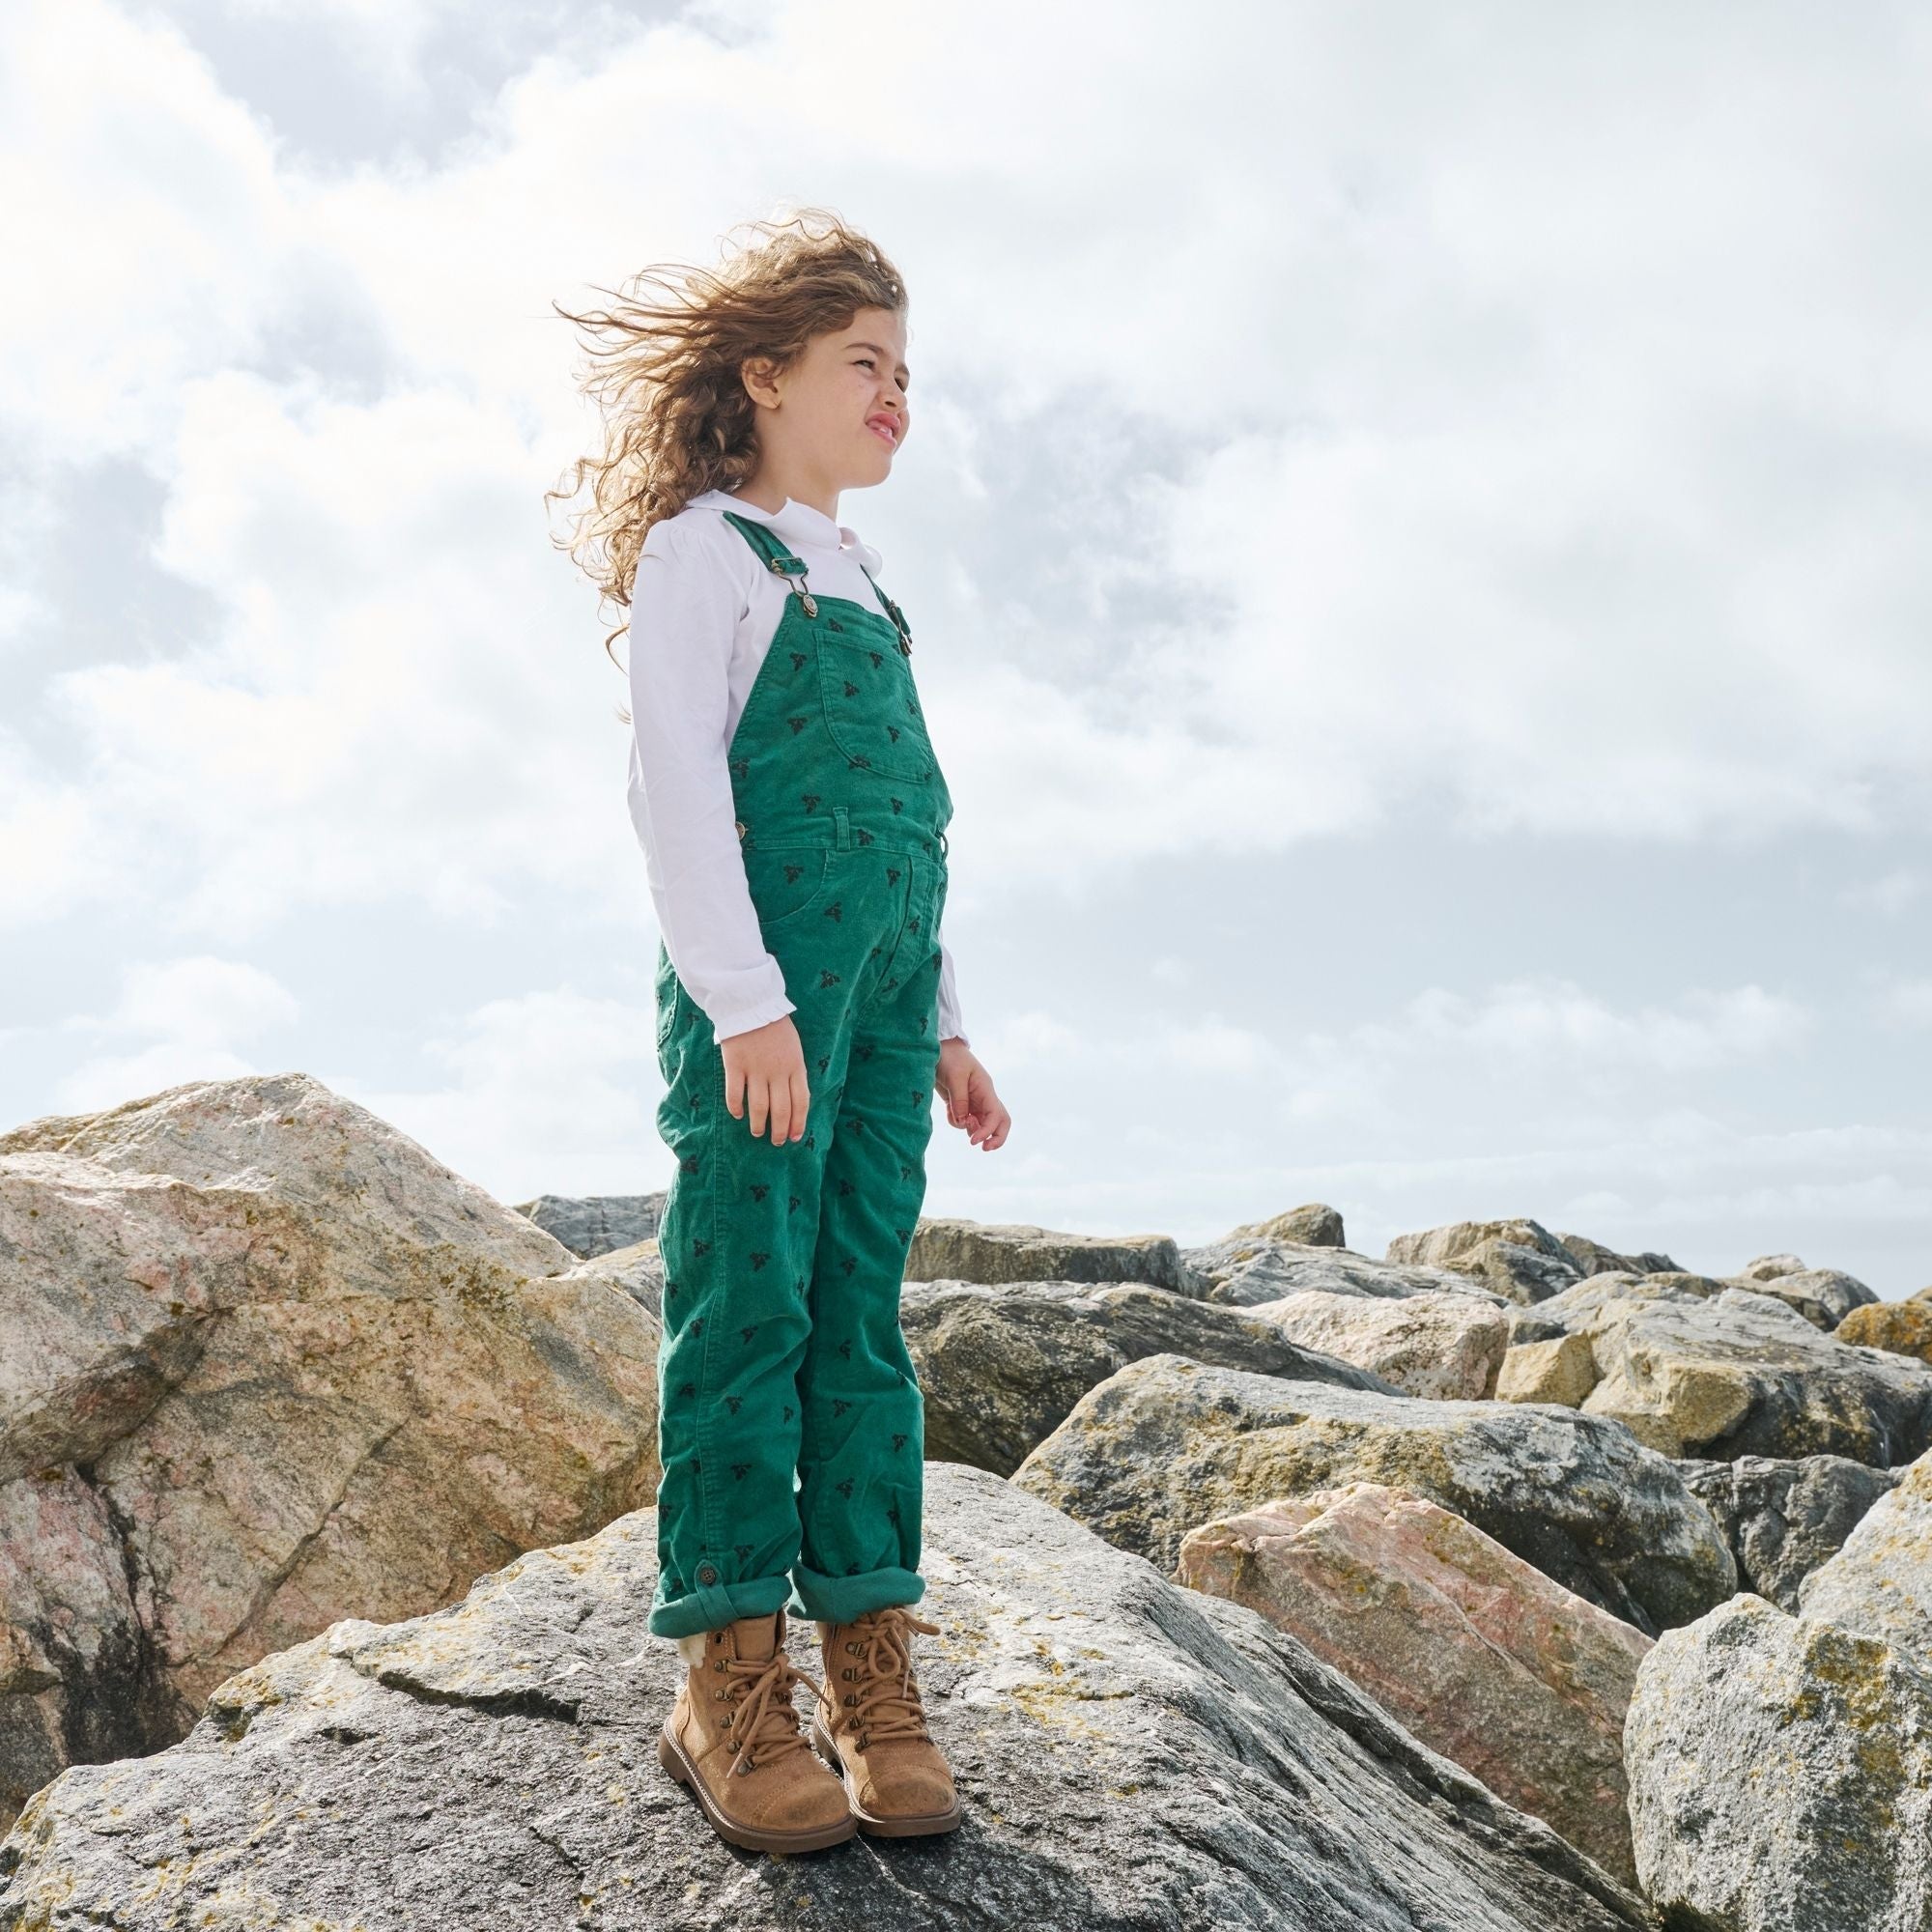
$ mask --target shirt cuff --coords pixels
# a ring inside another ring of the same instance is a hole
[[[748,1007],[724,1009],[716,1013],[707,1010],[706,1016],[712,1020],[714,1028],[714,1043],[720,1043],[725,1038],[767,1024],[796,1009],[795,1004],[784,996],[761,1000]]]

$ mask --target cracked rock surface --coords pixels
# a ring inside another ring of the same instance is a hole
[[[0,1137],[0,1824],[65,1765],[156,1749],[182,1737],[214,1686],[247,1664],[351,1614],[395,1618],[452,1602],[476,1577],[525,1550],[583,1533],[656,1493],[656,1317],[605,1264],[586,1264],[389,1125],[304,1075],[187,1084],[98,1115],[39,1121]]]
[[[1624,1734],[1636,1869],[1672,1932],[1919,1932],[1932,1922],[1932,1683],[1917,1656],[1884,1639],[1807,1613],[1794,1618],[1756,1593],[1744,1592],[1656,1644],[1639,1666]]]
[[[1673,1464],[1608,1421],[1552,1406],[1433,1400],[1303,1382],[1207,1366],[1171,1352],[1133,1361],[1090,1391],[1014,1472],[1011,1481],[1171,1574],[1187,1529],[1212,1518],[1363,1479],[1410,1491],[1462,1517],[1561,1584],[1650,1634],[1701,1614],[1735,1589],[1735,1564],[1710,1513],[1688,1492]]]
[[[476,1583],[462,1604],[389,1626],[348,1619],[224,1682],[186,1739],[149,1759],[71,1769],[36,1797],[0,1848],[0,1923],[33,1932],[110,1924],[126,1932],[191,1925],[414,1928],[734,1928],[863,1924],[876,1932],[1039,1925],[1061,1932],[1657,1932],[1647,1908],[1550,1831],[1426,1748],[1310,1651],[1251,1609],[1182,1588],[987,1471],[927,1463],[926,1592],[918,1607],[942,1633],[915,1639],[920,1687],[967,1806],[961,1829],[931,1840],[854,1840],[792,1859],[742,1852],[723,1842],[656,1761],[655,1737],[683,1671],[673,1649],[643,1636],[655,1577],[656,1510],[626,1514],[587,1540],[526,1554]],[[793,1657],[815,1677],[810,1630],[792,1628]]]
[[[1372,1372],[1300,1342],[1244,1309],[1206,1302],[1136,1283],[1094,1284],[1047,1281],[989,1285],[947,1280],[905,1283],[900,1297],[901,1321],[923,1393],[926,1454],[1009,1475],[1031,1450],[1059,1425],[1085,1392],[1130,1360],[1164,1351],[1293,1380],[1316,1380],[1398,1393]]]

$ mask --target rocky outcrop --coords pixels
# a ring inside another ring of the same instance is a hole
[[[131,1932],[193,1925],[366,1926],[373,1932],[728,1927],[747,1932],[824,1921],[895,1932],[1024,1924],[1075,1932],[1172,1926],[1178,1932],[1356,1932],[1365,1926],[1453,1926],[1457,1932],[1635,1932],[1654,1923],[1642,1904],[1551,1831],[1418,1743],[1329,1665],[1252,1610],[1177,1586],[988,1473],[928,1464],[926,1614],[942,1634],[917,1639],[922,1692],[966,1804],[960,1831],[922,1844],[858,1839],[792,1860],[747,1856],[720,1841],[657,1764],[655,1738],[683,1668],[669,1645],[638,1642],[654,1585],[655,1511],[631,1513],[587,1541],[526,1555],[477,1582],[460,1605],[398,1624],[345,1621],[219,1686],[195,1731],[175,1748],[142,1761],[71,1770],[36,1798],[0,1851],[0,1924],[114,1926]],[[793,1656],[816,1677],[808,1632],[792,1631]]]
[[[1841,1455],[1878,1468],[1913,1460],[1932,1444],[1932,1368],[1885,1351],[1852,1347],[1821,1332],[1801,1315],[1765,1294],[1727,1287],[1710,1298],[1672,1290],[1669,1276],[1596,1278],[1536,1309],[1590,1338],[1598,1380],[1581,1406],[1584,1412],[1612,1418],[1664,1456],[1729,1460],[1745,1453],[1785,1459],[1823,1454]]]
[[[1181,1259],[1205,1300],[1250,1307],[1304,1291],[1368,1297],[1406,1297],[1421,1293],[1459,1293],[1499,1306],[1505,1301],[1465,1276],[1445,1268],[1403,1266],[1340,1248],[1238,1233],[1213,1242],[1181,1250]]]
[[[1469,1276],[1508,1299],[1524,1304],[1538,1303],[1583,1278],[1584,1271],[1574,1255],[1539,1222],[1526,1219],[1461,1223],[1394,1237],[1385,1251],[1390,1263],[1446,1268]]]
[[[1666,1255],[1651,1251],[1631,1255],[1617,1252],[1589,1237],[1574,1234],[1556,1234],[1555,1238],[1576,1264],[1582,1277],[1608,1272],[1623,1272],[1636,1274],[1678,1272],[1678,1264]]]
[[[1730,1280],[1740,1283],[1772,1281],[1781,1276],[1804,1272],[1805,1264],[1798,1257],[1790,1253],[1759,1257],[1745,1264]]]
[[[179,1739],[215,1683],[346,1614],[407,1615],[452,1600],[477,1576],[524,1550],[585,1531],[656,1492],[655,1321],[630,1296],[384,1122],[300,1074],[185,1085],[99,1115],[39,1121],[0,1138],[0,1808],[5,1815],[76,1754],[116,1757]]]
[[[1517,1343],[1507,1350],[1492,1392],[1497,1400],[1526,1403],[1547,1403],[1578,1407],[1599,1379],[1588,1336],[1562,1334],[1549,1339]]]
[[[1302,1246],[1321,1246],[1340,1249],[1346,1246],[1343,1216],[1338,1210],[1324,1204],[1308,1204],[1262,1221],[1242,1224],[1230,1231],[1231,1236],[1258,1236]]]
[[[1932,1919],[1932,1682],[1916,1660],[1885,1640],[1826,1621],[1788,1615],[1762,1597],[1747,1591],[1690,1625],[1664,1633],[1640,1664],[1624,1733],[1634,1849],[1644,1888],[1674,1932],[1920,1932]]]
[[[1131,1363],[1093,1389],[1015,1471],[1011,1480],[1118,1544],[1171,1571],[1186,1530],[1218,1517],[1362,1479],[1407,1490],[1463,1517],[1559,1583],[1648,1633],[1699,1615],[1735,1589],[1735,1567],[1708,1512],[1686,1491],[1672,1464],[1610,1422],[1552,1407],[1392,1397],[1216,1369],[1169,1353]]]
[[[1805,1578],[1799,1591],[1799,1607],[1806,1617],[1831,1619],[1845,1627],[1878,1636],[1916,1657],[1922,1667],[1932,1672],[1932,1455],[1915,1462],[1853,1526],[1839,1548]]]
[[[1652,1639],[1549,1579],[1462,1518],[1409,1492],[1358,1481],[1211,1521],[1190,1530],[1180,1544],[1177,1578],[1259,1610],[1342,1671],[1429,1747],[1466,1768],[1507,1802],[1543,1818],[1627,1884],[1636,1884],[1625,1805],[1622,1730],[1635,1671]]]
[[[580,1258],[593,1258],[657,1238],[667,1194],[664,1189],[648,1194],[585,1197],[542,1196],[517,1206],[516,1211],[523,1213]]]
[[[1731,1461],[1678,1460],[1677,1466],[1686,1484],[1716,1519],[1737,1564],[1739,1585],[1794,1613],[1800,1608],[1800,1587],[1812,1573],[1837,1553],[1861,1520],[1904,1473],[1903,1468],[1876,1469],[1842,1457],[1823,1455],[1785,1460],[1746,1454]]]
[[[1492,1396],[1510,1337],[1510,1322],[1498,1306],[1463,1293],[1427,1292],[1402,1297],[1376,1297],[1304,1290],[1271,1302],[1248,1305],[1247,1315],[1276,1327],[1294,1342],[1369,1370],[1404,1393],[1434,1399],[1479,1400]]]
[[[1846,1318],[1859,1309],[1876,1303],[1876,1297],[1866,1286],[1852,1276],[1832,1270],[1806,1270],[1774,1278],[1733,1281],[1725,1285],[1748,1290],[1785,1304],[1826,1334],[1837,1333]]]
[[[1785,1302],[1828,1333],[1834,1331],[1855,1309],[1874,1303],[1879,1298],[1866,1284],[1840,1270],[1807,1268],[1794,1256],[1762,1257],[1730,1280],[1730,1285],[1756,1290]]]
[[[1057,1280],[1089,1283],[1140,1282],[1184,1294],[1196,1289],[1172,1237],[1159,1235],[1094,1236],[1058,1233],[1028,1224],[987,1224],[962,1219],[923,1217],[917,1222],[904,1273],[908,1281],[958,1280],[989,1285]]]
[[[558,1281],[606,1284],[630,1296],[656,1323],[661,1321],[664,1276],[662,1257],[655,1237],[626,1247],[605,1251],[564,1271]]]
[[[1836,1339],[1849,1345],[1878,1349],[1932,1364],[1932,1302],[1916,1298],[1898,1302],[1876,1302],[1853,1308],[1833,1331]]]
[[[1138,1284],[1089,1285],[1065,1282],[987,1285],[945,1281],[906,1284],[900,1295],[900,1321],[923,1390],[926,1454],[1009,1475],[1036,1444],[1057,1428],[1084,1393],[1132,1359],[1166,1352],[1279,1378],[1400,1393],[1390,1383],[1343,1360],[1299,1345],[1272,1322]]]

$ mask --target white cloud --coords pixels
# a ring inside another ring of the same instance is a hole
[[[445,1020],[426,1042],[426,1057],[449,1075],[440,1087],[386,1090],[348,1073],[321,1078],[418,1140],[440,1160],[506,1201],[521,1201],[562,1186],[583,1193],[639,1193],[668,1185],[669,1161],[651,1132],[651,1114],[662,1086],[656,1074],[654,1015],[619,1001],[582,994],[567,986],[495,1000]]]
[[[124,968],[120,999],[103,1023],[111,1028],[168,1035],[183,1041],[232,1042],[252,1038],[296,1019],[298,1002],[274,977],[252,964],[204,954],[159,962],[140,962]],[[84,1017],[71,1023],[85,1026],[95,1023]]]
[[[59,1110],[78,1112],[113,1105],[186,1081],[233,1078],[266,1070],[248,1048],[297,1020],[299,1009],[297,998],[270,974],[248,962],[204,954],[128,963],[121,967],[119,998],[105,1014],[72,1013],[60,1022],[64,1031],[94,1042],[96,1047],[61,1078]]]
[[[907,478],[861,514],[882,535],[930,520],[898,582],[925,618],[927,697],[981,865],[1003,878],[1110,881],[1151,852],[1249,849],[1444,810],[1463,826],[1685,838],[1885,824],[1919,804],[1932,759],[1932,591],[1905,460],[1932,429],[1932,385],[1907,357],[1925,292],[1906,274],[1932,139],[1872,48],[1803,23],[1703,20],[1659,64],[1641,18],[1509,33],[1503,70],[1489,34],[1414,21],[1396,58],[1379,24],[1292,7],[1244,14],[1241,61],[1211,40],[1176,43],[1152,8],[1123,7],[1097,47],[1082,15],[935,8],[895,28],[895,86],[859,120],[833,114],[864,24],[843,3],[709,14],[726,38],[674,22],[529,66],[445,165],[304,174],[176,32],[86,0],[22,15],[8,148],[14,261],[60,300],[16,306],[0,400],[14,428],[75,456],[135,447],[169,485],[161,563],[205,587],[228,614],[219,642],[52,683],[49,701],[98,781],[94,847],[116,826],[126,852],[9,902],[14,921],[168,878],[180,929],[230,933],[296,907],[428,895],[455,916],[500,916],[537,866],[618,861],[617,744],[588,596],[544,544],[537,493],[586,441],[564,327],[548,309],[657,256],[709,256],[715,235],[782,187],[844,204],[897,253],[913,280],[920,377]],[[1171,449],[1093,480],[1094,513],[1065,526],[1092,558],[1095,610],[1054,631],[971,621],[986,591],[954,592],[943,551],[954,458],[969,473],[957,507],[1009,519],[1055,440],[1144,423]],[[379,369],[266,378],[242,373],[290,326],[350,327]],[[28,828],[62,815],[57,768],[10,745],[0,781]],[[1793,106],[1828,114],[1865,91],[1826,150],[1793,152]],[[440,11],[372,24],[401,59]],[[1151,542],[1122,552],[1110,499]],[[1747,55],[1752,89],[1706,89]],[[200,875],[174,891],[170,849]],[[1144,614],[1185,594],[1184,621]],[[1157,84],[1158,127],[1133,107]]]
[[[1892,1025],[1918,1029],[1932,1028],[1932,979],[1898,979],[1885,987],[1880,996],[1881,1016]]]
[[[47,461],[150,449],[165,440],[183,380],[254,353],[265,322],[286,300],[313,294],[291,266],[302,245],[301,221],[276,170],[270,133],[217,85],[207,64],[177,32],[97,0],[33,0],[10,12],[0,80],[0,225],[14,296],[0,330],[0,417],[16,451],[31,445]]]
[[[1647,996],[1630,959],[1682,909],[1662,896],[1584,988],[1470,902],[1433,989],[1363,1024],[1350,962],[1375,946],[1380,861],[1445,831],[1558,850],[1607,935],[1640,899],[1615,863],[1633,842],[1728,855],[1922,828],[1932,763],[1932,587],[1918,497],[1932,410],[1924,356],[1927,28],[1913,10],[1416,14],[1256,5],[1195,36],[1142,0],[1111,10],[925,7],[893,22],[892,84],[848,111],[878,20],[847,0],[710,5],[651,30],[579,9],[459,137],[362,165],[298,150],[152,10],[34,0],[9,14],[0,81],[0,235],[17,287],[0,332],[1,501],[60,478],[0,546],[0,931],[35,934],[20,956],[111,957],[128,929],[242,970],[250,938],[442,921],[454,945],[521,931],[534,905],[647,933],[642,869],[621,804],[621,694],[587,589],[547,544],[541,494],[592,436],[571,384],[572,333],[551,311],[660,258],[711,260],[721,231],[784,197],[831,202],[876,234],[911,281],[915,427],[895,487],[850,502],[921,634],[920,674],[957,804],[951,925],[1112,910],[1148,858],[1264,854],[1315,838],[1360,860],[1288,1017],[1202,1000],[1217,938],[1135,907],[1161,1016],[1115,1039],[1021,982],[1003,1015],[967,949],[961,978],[976,1049],[1008,1060],[1030,1119],[967,1197],[1030,1220],[1045,1199],[1185,1224],[1247,1218],[1350,1174],[1366,1227],[1574,1200],[1649,1243],[1657,1212],[1851,1214],[1911,1232],[1925,1150],[1879,1140],[1823,1149],[1801,1176],[1730,1095],[1801,1061],[1831,988],[1768,985],[1753,933],[1684,941],[1710,992]],[[431,1065],[359,1083],[445,1156],[498,1188],[652,1184],[647,1014],[565,987],[448,1018],[427,948],[393,1017]],[[186,964],[128,997],[87,1064],[43,1081],[100,1100],[250,1063],[309,1017],[241,996],[256,1027],[215,1027],[219,977]],[[384,103],[435,97],[462,40],[517,41],[498,10],[350,4],[331,16]],[[159,572],[190,592],[112,648],[76,651],[47,555],[88,583]],[[138,469],[163,501],[152,559],[116,555],[89,503],[100,479]],[[1922,870],[1878,859],[1842,907],[1903,923],[1924,909]],[[1845,1120],[1882,1117],[1834,1033],[1820,1103]],[[316,10],[236,0],[260,59],[277,14],[307,31]],[[1899,979],[1864,1016],[1921,1025],[1918,981]],[[60,1028],[8,1022],[15,1055]],[[288,1064],[350,1059],[311,1040]]]
[[[1222,1091],[1230,1078],[1271,1078],[1282,1084],[1286,1108],[1300,1119],[1383,1113],[1413,1105],[1415,1095],[1501,1081],[1525,1105],[1561,1097],[1587,1081],[1592,1093],[1648,1090],[1660,1080],[1772,1059],[1799,1048],[1815,1029],[1816,1019],[1800,1002],[1751,983],[1722,990],[1690,989],[1669,1006],[1619,1007],[1571,980],[1548,975],[1515,977],[1473,996],[1438,986],[1423,988],[1388,1018],[1365,1020],[1343,1031],[1270,1032],[1208,1011],[1179,1018],[1163,1009],[1127,1028],[1087,1029],[1039,1009],[984,1023],[985,1052],[1006,1066],[1159,1067]]]
[[[1911,868],[1898,867],[1871,879],[1854,882],[1844,888],[1841,896],[1853,908],[1875,910],[1889,919],[1900,918],[1923,898],[1927,889],[1926,875]]]

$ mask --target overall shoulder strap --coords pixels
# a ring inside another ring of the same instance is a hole
[[[911,655],[912,645],[910,630],[899,606],[878,584],[862,563],[862,569],[898,634],[900,651],[907,656]]]
[[[769,526],[731,512],[721,512],[725,521],[735,526],[771,570],[788,577],[803,574],[807,568],[804,560],[793,554]]]

